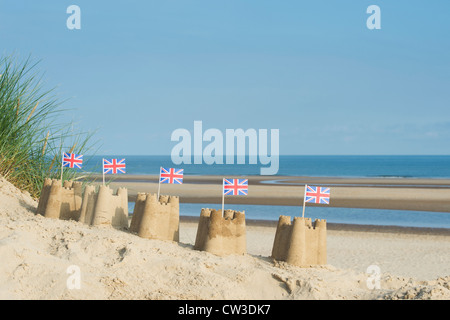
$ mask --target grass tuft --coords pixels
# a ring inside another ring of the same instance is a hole
[[[92,139],[93,133],[85,132],[73,132],[71,123],[61,123],[65,110],[61,109],[62,101],[56,98],[54,89],[46,90],[42,84],[42,76],[35,70],[39,62],[34,62],[29,58],[20,61],[14,56],[2,56],[0,60],[0,174],[20,189],[28,192],[35,197],[39,197],[45,177],[60,179],[61,175],[62,152],[69,151],[79,154],[92,153]],[[63,180],[76,179],[80,173],[74,169],[64,168],[63,173]]]

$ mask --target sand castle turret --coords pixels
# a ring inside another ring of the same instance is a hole
[[[132,219],[130,226],[130,232],[136,232],[140,237],[152,239],[179,241],[179,197],[175,196],[160,195],[158,200],[156,194],[144,193],[138,193]]]
[[[37,210],[37,213],[49,218],[68,220],[71,219],[78,220],[80,215],[80,211],[82,203],[82,183],[80,182],[64,181],[64,185],[62,185],[61,180],[51,179],[46,178],[44,182]]]
[[[223,216],[221,210],[217,211],[213,209],[202,209],[201,212],[194,249],[206,251],[220,256],[232,254],[246,254],[246,235],[245,214],[242,212],[231,210],[226,210]]]
[[[111,226],[121,228],[128,228],[128,193],[126,188],[118,188],[117,192],[114,196],[113,190],[106,186],[102,185],[98,187],[98,191],[97,192],[95,186],[86,186],[83,198],[79,221],[90,225],[101,226]]]
[[[327,263],[326,242],[326,220],[320,219],[316,219],[313,226],[310,218],[295,217],[293,223],[291,223],[291,217],[287,216],[280,216],[275,236],[272,253],[272,257],[277,260],[286,261],[287,263],[302,267],[307,267],[313,265],[323,265]]]

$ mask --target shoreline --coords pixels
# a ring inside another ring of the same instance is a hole
[[[445,236],[450,236],[450,228],[417,227],[388,225],[371,225],[343,223],[331,223],[327,222],[327,230],[332,231],[366,232],[383,233],[399,234],[422,235]],[[278,220],[246,219],[246,225],[250,227],[254,227],[273,228],[274,230],[277,228]],[[180,223],[187,223],[198,224],[199,217],[180,215]]]
[[[301,206],[303,202],[304,185],[331,186],[331,195],[329,207],[377,209],[403,210],[441,212],[450,212],[450,179],[384,178],[347,178],[325,177],[261,176],[249,176],[248,196],[226,196],[226,203],[231,204],[236,204],[286,206]],[[222,176],[189,176],[184,177],[183,184],[161,184],[161,194],[179,196],[181,203],[215,203],[220,204],[222,200]],[[113,188],[124,187],[128,188],[129,201],[134,202],[139,192],[158,193],[158,175],[127,175],[115,175],[109,184]],[[94,184],[101,184],[102,177],[98,175],[88,180]],[[321,206],[316,204],[308,204],[308,206]],[[271,183],[276,177],[277,183]]]
[[[398,186],[402,185],[422,187],[428,186],[433,187],[437,186],[450,187],[450,178],[430,177],[404,177],[382,176],[377,177],[355,176],[322,176],[272,175],[268,175],[264,176],[260,175],[225,175],[229,178],[247,178],[251,184],[278,185],[284,185],[301,186],[305,184],[323,184],[323,183],[335,185],[351,185],[384,186],[382,185]],[[106,179],[110,178],[111,182],[117,182],[119,181],[127,183],[142,182],[152,182],[157,183],[160,175],[150,174],[120,174],[118,175],[105,175]],[[182,178],[184,183],[200,184],[211,183],[221,183],[223,175],[187,175]],[[99,174],[92,174],[90,178],[101,181],[103,176]]]

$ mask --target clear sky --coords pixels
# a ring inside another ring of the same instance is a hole
[[[48,1],[0,0],[0,54],[15,53],[43,60],[38,67],[44,72],[48,87],[58,86],[57,91],[61,98],[70,98],[63,106],[71,109],[66,113],[81,129],[90,130],[98,129],[96,136],[101,142],[101,154],[168,154],[176,143],[169,140],[174,129],[185,128],[192,132],[194,119],[203,121],[203,129],[280,129],[280,154],[450,154],[450,0],[419,1],[343,0],[310,1],[288,0],[201,0],[127,1]],[[81,30],[68,30],[66,8],[74,3],[81,8]],[[369,30],[366,25],[368,5],[377,4],[381,10],[381,30]]]

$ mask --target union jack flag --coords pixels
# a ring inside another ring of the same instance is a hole
[[[223,194],[226,195],[247,195],[248,193],[248,179],[224,179],[223,182]]]
[[[317,203],[322,204],[329,204],[330,198],[330,188],[328,187],[318,187],[306,185],[305,198],[305,202]]]
[[[181,184],[183,183],[183,177],[184,169],[168,168],[162,168],[161,166],[160,171],[160,183]]]
[[[63,153],[63,167],[76,168],[81,169],[82,164],[83,160],[83,155],[79,155],[71,153]]]
[[[113,174],[124,173],[126,172],[126,168],[125,159],[119,159],[121,160],[116,159],[112,159],[108,160],[109,159],[103,159],[103,174]]]

